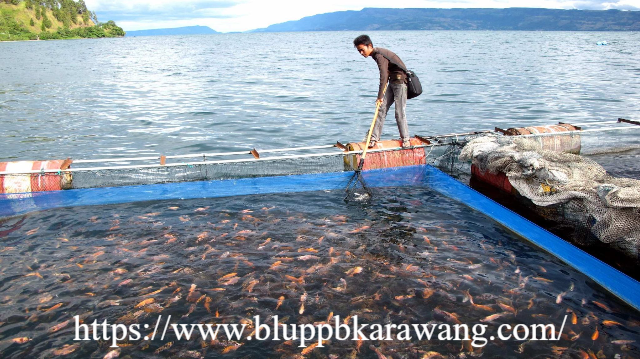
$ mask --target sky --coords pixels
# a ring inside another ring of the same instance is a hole
[[[220,32],[242,32],[318,14],[349,10],[360,10],[366,7],[385,8],[489,8],[530,7],[560,9],[603,10],[613,9],[628,10],[640,10],[640,0],[454,0],[323,0],[317,1],[309,0],[138,0],[84,0],[88,8],[96,13],[100,22],[113,20],[126,31],[201,25],[209,27]]]

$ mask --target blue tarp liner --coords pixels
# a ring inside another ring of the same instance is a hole
[[[0,217],[12,216],[30,212],[61,207],[99,205],[155,200],[167,200],[223,197],[262,194],[344,189],[353,172],[338,172],[336,173],[250,178],[231,180],[192,182],[107,188],[101,188],[19,194],[0,195]],[[372,187],[425,185],[486,215],[581,272],[636,309],[640,311],[640,283],[574,246],[463,184],[432,166],[422,165],[363,171],[365,181]]]

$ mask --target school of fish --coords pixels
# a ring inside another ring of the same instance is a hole
[[[425,189],[417,191],[390,189],[384,199],[364,208],[344,206],[340,193],[315,193],[293,196],[275,195],[240,198],[160,202],[55,210],[0,220],[0,357],[130,358],[159,357],[201,358],[214,357],[245,358],[424,358],[529,357],[602,359],[640,358],[640,314],[616,300],[578,273],[513,236],[457,203],[434,204],[446,200]],[[151,336],[157,315],[172,316],[174,323],[247,324],[245,336],[255,333],[254,316],[269,324],[276,315],[280,324],[332,323],[336,317],[348,324],[357,316],[360,323],[427,324],[488,324],[488,336],[495,333],[499,324],[554,324],[559,328],[566,315],[567,321],[559,342],[490,340],[482,349],[471,346],[469,341],[401,341],[329,340],[321,346],[312,341],[303,349],[294,341],[180,340],[170,335],[164,341],[120,340],[116,349],[107,341],[73,341],[76,314],[84,324],[106,320],[110,324],[151,324],[140,332]]]

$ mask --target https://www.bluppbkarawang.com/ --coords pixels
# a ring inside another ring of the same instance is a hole
[[[560,339],[567,317],[566,315],[558,331],[555,324],[502,324],[498,326],[485,323],[465,324],[436,323],[418,324],[370,324],[360,322],[357,316],[348,317],[343,319],[338,316],[330,316],[325,322],[309,324],[283,324],[277,315],[269,318],[264,322],[260,316],[254,316],[251,323],[209,323],[183,324],[172,321],[171,315],[164,317],[160,314],[154,324],[109,324],[107,320],[100,321],[96,319],[91,323],[82,323],[79,316],[74,316],[75,328],[74,341],[108,341],[113,349],[118,347],[118,343],[144,340],[165,342],[171,337],[173,341],[208,340],[226,340],[231,342],[252,341],[294,341],[299,347],[306,348],[322,347],[332,340],[344,341],[348,340],[364,342],[371,341],[390,341],[394,340],[409,341],[418,340],[465,341],[475,348],[480,348],[497,339],[503,341],[515,340],[520,341],[529,340],[556,341]],[[483,320],[489,323],[495,319],[490,316]],[[489,334],[489,327],[494,332]]]

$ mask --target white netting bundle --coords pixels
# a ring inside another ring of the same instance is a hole
[[[633,257],[638,258],[640,235],[640,180],[611,177],[598,163],[579,155],[543,150],[539,141],[513,136],[484,136],[471,141],[463,148],[459,157],[460,161],[470,161],[482,171],[487,171],[494,174],[503,173],[507,176],[511,184],[520,194],[539,206],[558,206],[561,210],[564,218],[587,229],[598,239],[622,250]]]

